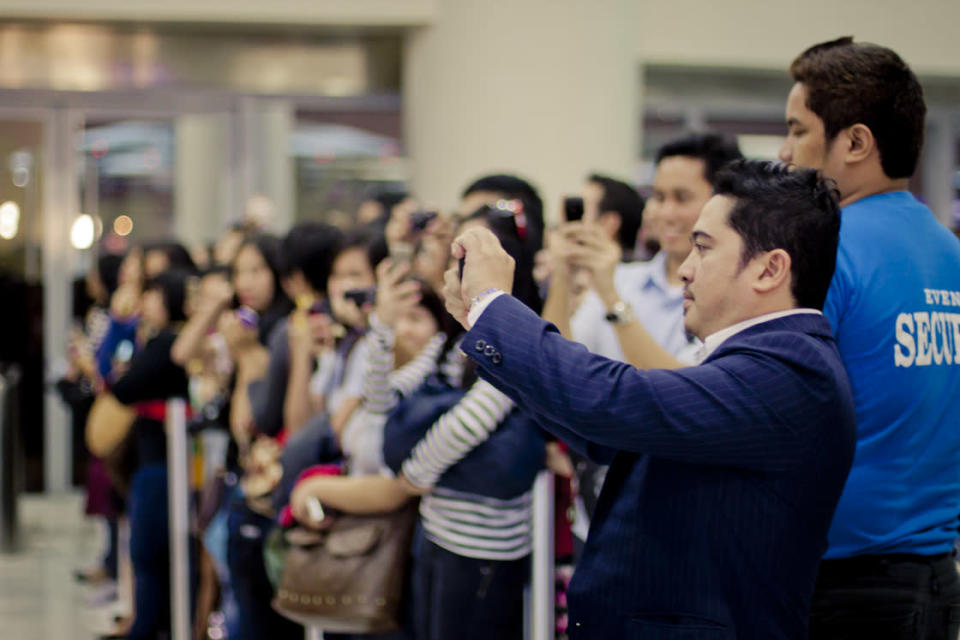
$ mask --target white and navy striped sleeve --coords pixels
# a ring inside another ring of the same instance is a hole
[[[393,370],[393,348],[395,341],[393,329],[377,321],[376,315],[371,315],[370,322],[371,328],[367,335],[369,340],[368,363],[368,371],[364,381],[363,396],[365,409],[373,413],[384,414],[390,411],[396,404],[399,396],[408,395],[422,385],[429,375],[437,370],[437,360],[446,340],[445,334],[439,333],[434,336],[413,360],[397,370]]]
[[[443,473],[481,443],[485,441],[515,406],[508,397],[484,380],[478,380],[458,404],[442,415],[430,428],[425,436],[414,448],[410,456],[402,464],[401,471],[410,482],[419,487],[432,487]]]

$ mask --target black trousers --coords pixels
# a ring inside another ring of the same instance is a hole
[[[846,559],[822,560],[812,604],[810,622],[810,639],[818,640],[957,640],[960,629],[960,578],[952,555],[926,556],[896,554],[881,556],[862,556]]]
[[[529,558],[507,561],[496,561],[470,558],[451,553],[428,540],[419,528],[414,543],[413,611],[416,640],[523,640],[523,594],[529,571]]]

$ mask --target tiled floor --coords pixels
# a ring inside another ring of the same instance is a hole
[[[82,516],[82,496],[77,493],[51,496],[24,496],[20,500],[21,550],[14,554],[0,554],[0,640],[88,640],[95,637],[92,630],[110,618],[112,612],[92,607],[88,602],[89,591],[74,582],[73,572],[76,568],[89,565],[96,556],[101,543],[100,533],[95,524]]]

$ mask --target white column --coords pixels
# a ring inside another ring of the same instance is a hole
[[[239,154],[242,164],[239,174],[243,182],[238,187],[243,196],[235,219],[242,217],[244,205],[251,195],[265,195],[273,205],[274,213],[270,228],[277,233],[285,232],[292,225],[295,192],[293,159],[289,152],[289,141],[294,125],[295,115],[293,107],[288,101],[251,98],[242,100],[239,116]]]
[[[216,240],[229,225],[230,213],[225,191],[230,184],[230,165],[229,160],[230,144],[227,116],[223,114],[190,114],[178,116],[175,122],[175,182],[174,237],[189,246]]]
[[[76,183],[76,132],[80,130],[80,117],[74,112],[63,109],[55,109],[48,121],[44,137],[43,180],[43,260],[44,304],[44,352],[47,365],[68,352],[68,348],[72,301],[72,266],[77,251],[70,246],[69,237],[71,226],[79,210],[79,190]],[[72,468],[72,433],[68,411],[52,386],[45,391],[44,420],[44,445],[45,491],[50,492],[65,491],[70,487]]]
[[[403,82],[405,139],[414,174],[413,191],[424,201],[452,207],[466,183],[482,174],[494,171],[516,172],[528,177],[539,187],[549,216],[555,215],[561,194],[578,191],[587,173],[594,170],[630,178],[639,146],[640,69],[636,59],[637,39],[643,30],[638,18],[639,4],[633,0],[493,0],[485,3],[468,0],[439,0],[432,26],[410,31],[405,41]]]

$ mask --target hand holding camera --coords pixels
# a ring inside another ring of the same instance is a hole
[[[401,314],[418,303],[420,299],[420,284],[416,281],[407,279],[412,269],[408,263],[395,264],[391,259],[386,259],[377,267],[377,275],[378,285],[376,290],[375,311],[378,321],[387,326],[392,327]]]

